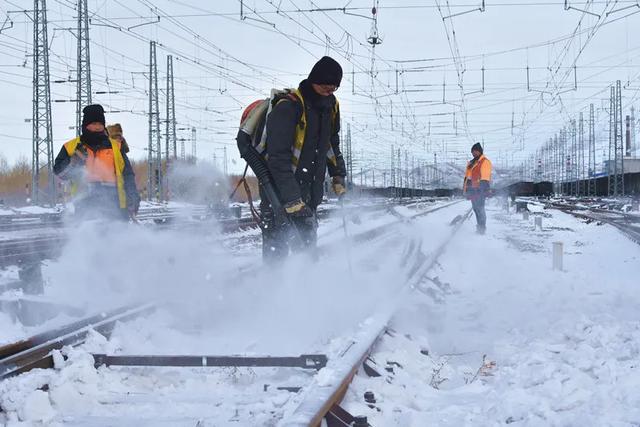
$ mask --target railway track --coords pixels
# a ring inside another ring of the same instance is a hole
[[[60,253],[67,239],[68,229],[63,226],[63,219],[61,214],[32,215],[27,216],[36,222],[18,222],[18,227],[0,236],[0,267],[12,265],[32,264],[47,259],[56,258]],[[167,228],[185,230],[191,228],[200,229],[210,226],[211,230],[218,230],[224,234],[228,234],[258,227],[252,217],[225,219],[215,219],[205,207],[198,207],[197,209],[185,211],[174,210],[170,212],[166,210],[156,209],[141,213],[137,218],[140,223],[151,223]],[[354,211],[371,211],[390,209],[388,202],[378,205],[359,207],[347,208],[347,213]],[[326,218],[332,212],[328,210],[321,210],[318,214],[320,219]],[[400,205],[409,205],[417,202],[415,200],[408,199]],[[431,201],[436,199],[427,199]]]
[[[640,245],[640,216],[620,212],[597,208],[588,208],[581,206],[577,206],[573,204],[555,202],[548,204],[552,207],[589,222],[595,222],[608,224],[620,230],[623,234],[636,243]]]
[[[295,357],[238,357],[199,355],[153,356],[136,355],[115,357],[101,354],[93,355],[97,366],[101,364],[120,366],[195,366],[204,367],[227,366],[277,367],[319,370],[325,368],[332,373],[331,380],[315,374],[307,386],[288,390],[296,393],[283,410],[284,415],[278,426],[320,426],[323,418],[329,427],[347,425],[357,421],[359,426],[367,426],[366,421],[353,416],[342,409],[340,403],[353,377],[385,332],[390,319],[403,298],[414,289],[436,263],[438,258],[445,250],[448,243],[469,216],[470,210],[464,215],[459,215],[454,222],[449,237],[428,255],[420,250],[422,242],[416,237],[406,245],[403,267],[406,273],[401,291],[396,294],[394,302],[366,322],[364,327],[352,337],[342,350],[333,354],[300,355]],[[90,328],[108,337],[117,322],[125,322],[153,310],[152,304],[138,307],[125,307],[80,321],[0,348],[0,381],[35,368],[52,368],[54,364],[53,352],[66,345],[77,346],[82,344]],[[457,200],[372,229],[353,236],[352,241],[359,244],[383,237],[400,224],[455,205]]]
[[[334,361],[329,361],[327,367],[335,372],[335,380],[330,381],[314,379],[304,392],[299,400],[294,402],[294,408],[285,417],[279,425],[285,427],[320,426],[323,419],[327,421],[328,427],[337,426],[358,425],[367,426],[366,419],[352,415],[340,407],[340,403],[345,395],[351,381],[363,363],[372,352],[381,337],[386,333],[389,322],[402,301],[411,290],[415,289],[428,273],[436,264],[438,259],[446,249],[448,244],[471,214],[471,209],[464,214],[454,219],[452,231],[448,238],[443,242],[429,256],[420,251],[420,242],[414,242],[410,247],[411,254],[407,263],[409,273],[401,290],[390,308],[379,314],[350,342]]]
[[[54,360],[53,351],[61,349],[65,346],[77,346],[82,344],[90,330],[94,330],[109,338],[117,322],[124,322],[150,312],[153,308],[152,303],[138,306],[127,306],[86,318],[56,329],[42,333],[20,341],[0,347],[0,381],[37,368],[47,369],[54,367]]]

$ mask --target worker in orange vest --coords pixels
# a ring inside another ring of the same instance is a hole
[[[129,153],[130,150],[127,142],[123,135],[123,131],[122,127],[120,123],[116,123],[111,125],[107,126],[107,133],[109,137],[118,141],[121,143],[121,151],[126,154]]]
[[[97,218],[124,219],[133,218],[138,210],[140,199],[135,182],[135,176],[128,158],[120,141],[109,137],[105,128],[104,108],[100,105],[89,105],[83,109],[83,115],[81,135],[65,143],[56,158],[53,171],[60,179],[72,181],[74,185],[84,186],[74,203],[77,215],[86,219]]]
[[[478,234],[484,234],[486,230],[486,223],[485,200],[489,193],[491,179],[492,167],[491,161],[484,156],[482,147],[480,143],[475,143],[472,147],[471,151],[473,158],[468,164],[466,170],[463,187],[463,193],[471,202],[476,218],[477,223],[476,230]]]

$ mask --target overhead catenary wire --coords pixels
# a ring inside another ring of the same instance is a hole
[[[196,46],[193,34],[181,28],[179,24],[163,19],[167,17],[176,15],[175,10],[157,11],[163,17],[160,23],[153,24],[159,34],[170,35],[170,40],[183,41],[182,46],[169,44],[165,47],[158,45],[166,53],[180,52],[185,69],[197,71],[190,73],[200,76],[206,73],[207,79],[184,78],[180,85],[186,89],[177,101],[178,110],[186,113],[190,111],[210,112],[209,118],[200,123],[213,130],[218,129],[232,135],[238,113],[246,101],[247,97],[256,96],[265,89],[265,82],[279,81],[283,85],[292,81],[287,77],[295,75],[285,71],[253,64],[248,61],[240,60],[267,72],[254,79],[256,73],[238,62],[227,60],[226,54],[221,54],[201,40],[199,41],[204,53],[199,58],[185,51],[184,46]],[[384,58],[378,58],[377,62],[380,66],[378,73],[377,89],[380,95],[388,96],[389,100],[381,98],[362,97],[360,100],[346,93],[339,93],[341,99],[346,99],[350,105],[354,105],[353,116],[371,111],[373,105],[380,107],[377,115],[363,115],[359,117],[371,117],[362,127],[367,133],[357,138],[370,138],[365,135],[373,136],[375,132],[379,132],[384,141],[394,141],[400,138],[399,145],[409,147],[413,150],[419,150],[422,146],[421,138],[428,133],[426,123],[422,123],[418,118],[432,116],[418,113],[424,111],[431,111],[435,114],[452,114],[454,110],[439,111],[437,106],[432,107],[421,102],[420,93],[429,94],[429,92],[410,92],[414,89],[420,89],[408,76],[409,71],[403,70],[401,90],[396,94],[395,88],[391,88],[382,73],[386,71],[391,75],[395,74],[397,64]],[[108,77],[109,92],[128,92],[110,95],[109,104],[120,103],[127,100],[131,100],[131,111],[144,115],[144,109],[135,107],[145,96],[141,83],[145,74],[132,74],[147,65],[132,55],[127,55],[126,65],[122,66],[119,61],[108,60],[100,64],[101,73],[96,78],[102,80],[98,89],[104,88]],[[358,64],[362,69],[356,67],[357,74],[364,74],[369,72],[363,63],[368,55],[363,52],[365,47],[357,43],[353,43],[353,49],[344,42],[347,33],[338,29],[345,26],[343,15],[319,10],[302,13],[291,12],[292,23],[301,22],[313,29],[319,37],[306,37],[307,41],[301,42],[299,38],[292,37],[291,42],[309,46],[310,52],[317,53],[317,47],[327,45],[325,34],[311,24],[307,24],[309,20],[306,15],[313,14],[313,19],[317,20],[318,16],[323,17],[323,22],[331,24],[339,36],[331,39],[330,48],[334,46],[340,52],[350,56],[351,60]],[[489,105],[499,106],[504,98],[499,93],[513,93],[512,99],[516,99],[518,103],[523,100],[534,110],[544,107],[544,103],[550,103],[545,114],[535,121],[534,117],[522,119],[524,124],[529,126],[526,132],[530,132],[536,127],[535,123],[547,124],[548,118],[558,107],[546,96],[537,97],[522,94],[515,85],[503,84],[496,84],[488,81],[486,85],[488,92],[479,96],[464,96],[473,104],[467,107],[469,114],[476,114]],[[213,95],[219,89],[218,80],[231,83],[231,90],[225,94],[236,98],[235,107],[230,101],[234,98],[227,98],[223,104],[233,108],[211,108],[206,99],[216,99]],[[149,20],[150,2],[146,1],[124,5],[131,9],[128,13],[135,14],[140,21]],[[126,30],[104,27],[105,32],[113,31],[124,35],[137,43],[148,42],[147,31]],[[112,18],[119,15],[101,16],[102,11],[95,11],[92,18],[95,24],[102,23],[115,26],[120,24]],[[73,55],[61,54],[59,74],[68,74],[74,61]],[[560,75],[570,68],[566,63],[559,68],[558,78],[550,84],[551,91],[564,90],[569,86],[563,84]],[[581,75],[580,82],[590,82],[583,88],[596,90],[596,80]],[[275,20],[281,26],[280,21],[289,19],[270,12],[262,17]],[[441,62],[443,72],[451,72],[451,57]],[[107,45],[105,50],[111,59],[118,58],[120,53],[111,48]],[[243,79],[242,83],[249,81],[249,87],[233,85],[233,79]],[[120,77],[120,73],[129,73],[133,78],[133,84]],[[470,91],[474,90],[474,83],[465,79],[464,87]],[[388,120],[391,114],[391,104],[393,104],[393,114],[395,125],[392,129]],[[69,9],[73,2],[61,0],[60,7]],[[457,120],[460,131],[463,125],[463,116],[459,115]],[[92,37],[92,47],[95,42],[105,45],[98,37]],[[7,75],[8,79],[20,82],[20,77]],[[291,32],[283,27],[278,29],[289,36]],[[228,121],[218,124],[213,120],[219,120],[217,116]],[[265,25],[260,31],[275,31]],[[206,97],[198,96],[199,92],[210,93]],[[605,20],[599,28],[603,28],[610,20]],[[451,142],[451,146],[459,146],[461,142]],[[607,64],[602,64],[600,70],[608,69]],[[309,29],[301,29],[301,33],[306,35]],[[367,88],[362,87],[360,93],[368,92]],[[595,5],[604,4],[606,2],[591,2]],[[181,77],[176,74],[176,85]],[[583,72],[590,68],[580,66]],[[621,19],[612,14],[610,18]],[[345,78],[349,78],[351,73],[347,72]],[[446,85],[452,84],[453,80],[449,80]],[[444,62],[448,64],[449,69],[445,68]],[[578,34],[588,34],[579,30]],[[471,61],[476,59],[464,59],[464,61]],[[449,4],[452,8],[459,5]],[[57,56],[60,52],[53,49]],[[465,72],[472,71],[470,66]],[[379,149],[387,153],[386,148]],[[385,10],[383,3],[380,10]],[[290,4],[300,3],[296,0]],[[474,55],[469,56],[459,58],[470,58]],[[483,124],[476,119],[475,123]],[[242,25],[250,25],[247,21]],[[59,36],[61,40],[67,36]],[[118,74],[115,78],[110,74]],[[312,6],[318,6],[316,1]],[[608,11],[614,8],[610,5]],[[126,27],[132,27],[130,22]],[[345,117],[350,114],[345,111]],[[0,36],[1,41],[5,33]],[[595,72],[600,69],[594,67]],[[257,11],[264,12],[261,8]],[[65,27],[61,22],[60,27]],[[487,69],[492,69],[488,64]],[[546,80],[541,81],[546,85]],[[455,102],[460,100],[450,99]],[[565,108],[571,110],[571,106]],[[289,9],[283,8],[285,12]]]

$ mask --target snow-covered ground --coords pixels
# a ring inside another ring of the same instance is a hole
[[[260,258],[255,239],[233,255],[210,236],[132,229],[124,242],[118,233],[95,248],[87,248],[80,239],[71,241],[69,252],[46,269],[48,297],[61,299],[71,294],[89,309],[133,300],[160,300],[156,313],[118,326],[109,340],[95,333],[84,347],[64,350],[69,360],[58,359],[56,370],[34,372],[0,383],[0,417],[8,426],[47,425],[98,426],[275,425],[295,395],[276,388],[306,385],[313,372],[293,369],[94,368],[90,352],[114,354],[226,354],[296,356],[305,353],[325,353],[332,357],[348,344],[349,336],[371,313],[389,308],[402,286],[403,259],[411,242],[418,242],[427,255],[448,238],[451,218],[468,210],[466,201],[438,211],[398,228],[395,234],[349,248],[336,246],[316,265],[295,257],[280,272],[256,273],[238,280],[238,271]],[[587,224],[556,210],[542,210],[538,204],[527,222],[521,214],[507,213],[497,203],[488,205],[488,234],[475,235],[473,219],[464,224],[436,267],[402,304],[385,336],[374,351],[372,364],[383,376],[374,379],[359,371],[343,403],[351,413],[367,415],[373,426],[485,426],[510,424],[528,426],[640,426],[640,398],[635,391],[640,383],[640,320],[637,314],[640,247],[608,225]],[[440,202],[346,216],[348,232],[354,234],[445,203]],[[321,242],[339,242],[344,230],[339,209],[321,224]],[[564,242],[564,271],[552,271],[551,245],[556,241]],[[106,251],[118,274],[96,274],[96,261]],[[76,266],[70,284],[58,289],[53,284],[69,277],[71,264]],[[363,398],[365,391],[373,391],[376,401],[368,406]],[[543,216],[543,230],[535,230],[534,216]]]
[[[640,247],[611,227],[587,224],[556,210],[544,211],[543,230],[535,231],[533,214],[527,222],[517,213],[508,214],[492,203],[488,208],[488,231],[486,236],[475,235],[473,221],[466,223],[419,292],[415,292],[398,313],[392,325],[393,331],[384,337],[372,356],[382,377],[370,378],[363,372],[359,372],[346,397],[345,407],[353,413],[367,415],[371,424],[377,426],[485,426],[510,424],[528,426],[640,426],[640,371],[640,331],[639,304]],[[564,271],[553,271],[551,249],[554,241],[564,242]],[[377,400],[371,409],[364,401],[365,391],[373,391]]]
[[[7,425],[43,421],[48,425],[196,425],[274,425],[292,394],[276,390],[277,386],[305,386],[313,372],[296,369],[221,369],[93,368],[89,351],[113,354],[229,354],[295,356],[302,354],[326,353],[333,357],[347,344],[351,331],[378,309],[387,306],[402,285],[401,274],[406,246],[413,238],[413,225],[398,226],[397,232],[354,247],[348,252],[342,247],[324,256],[321,262],[312,265],[303,258],[293,259],[279,270],[238,278],[237,268],[248,256],[240,261],[205,238],[168,233],[152,234],[134,230],[118,253],[109,249],[116,247],[109,238],[102,247],[80,251],[83,242],[71,240],[68,255],[46,269],[50,284],[48,295],[53,299],[71,295],[86,304],[93,298],[105,305],[145,296],[163,302],[157,312],[150,316],[118,326],[109,341],[96,334],[82,348],[65,350],[69,360],[58,359],[57,370],[37,371],[0,383],[0,405],[6,412]],[[423,229],[442,228],[441,238],[436,231],[425,243],[426,247],[436,246],[450,229],[446,224],[466,207],[459,204],[425,216],[417,222]],[[375,219],[363,214],[360,223],[349,220],[349,232],[353,233],[398,220],[398,212],[375,213]],[[118,273],[95,275],[96,264],[89,264],[105,252],[112,254],[108,261],[122,269]],[[56,289],[52,286],[69,276],[69,265],[76,265],[72,282]],[[343,220],[338,215],[323,225],[323,230]],[[253,257],[259,259],[259,247],[253,247]],[[420,210],[401,210],[412,216]],[[121,243],[121,235],[115,235],[113,241]],[[147,264],[141,273],[139,266],[144,260]],[[421,208],[431,209],[435,204],[427,204]],[[334,232],[342,236],[341,226]],[[129,277],[135,270],[137,279]],[[47,390],[37,390],[46,384]]]

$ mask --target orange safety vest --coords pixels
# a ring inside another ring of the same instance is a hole
[[[87,155],[85,163],[86,181],[90,183],[99,183],[114,184],[117,188],[120,208],[124,209],[127,207],[126,194],[124,187],[124,179],[122,174],[124,169],[124,159],[121,152],[121,143],[115,139],[109,138],[112,147],[95,151],[85,146]],[[64,146],[69,156],[73,156],[80,141],[80,137],[77,137],[65,143]]]
[[[476,189],[480,187],[480,181],[491,181],[492,166],[490,160],[485,157],[482,154],[475,163],[472,164],[469,162],[466,169],[463,191],[467,191],[468,182],[470,181],[472,188]]]

